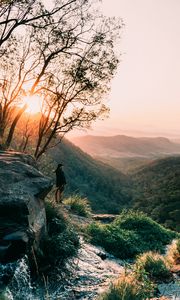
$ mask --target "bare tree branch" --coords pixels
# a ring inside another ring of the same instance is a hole
[[[23,97],[28,95],[32,97],[38,94],[43,100],[44,105],[42,111],[37,118],[37,128],[31,141],[35,150],[34,156],[38,159],[50,146],[58,134],[63,135],[74,128],[82,128],[90,126],[92,122],[106,113],[108,109],[102,105],[104,96],[108,91],[110,82],[118,65],[118,60],[114,50],[115,41],[122,24],[112,19],[107,20],[91,7],[92,0],[62,0],[51,10],[46,10],[41,1],[33,0],[29,1],[25,0],[21,1],[14,0],[3,5],[0,9],[0,122],[0,132],[2,140],[4,139],[6,147],[10,146],[19,119],[24,117]],[[29,141],[28,128],[22,144],[26,148]],[[16,30],[21,25],[25,30],[25,36]]]

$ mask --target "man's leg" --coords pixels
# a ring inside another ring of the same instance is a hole
[[[60,189],[59,187],[59,202],[62,203],[63,198],[62,198],[64,187],[63,185]]]
[[[58,186],[55,193],[55,199],[56,203],[59,203],[60,197],[60,192]]]

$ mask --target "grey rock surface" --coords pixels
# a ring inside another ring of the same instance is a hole
[[[46,220],[44,202],[43,200],[52,187],[52,182],[49,178],[44,176],[38,169],[35,160],[30,156],[25,154],[12,152],[6,152],[0,151],[0,262],[3,263],[11,262],[21,257],[32,244],[37,247],[41,238],[43,237],[46,232]]]

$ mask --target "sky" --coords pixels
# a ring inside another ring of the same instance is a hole
[[[102,0],[104,14],[110,16],[118,16],[122,18],[125,24],[124,28],[121,35],[120,47],[121,55],[121,61],[115,77],[112,82],[112,86],[111,91],[108,97],[108,104],[111,110],[109,120],[95,122],[92,130],[82,134],[104,135],[127,134],[137,136],[157,136],[180,137],[180,16],[180,0]]]

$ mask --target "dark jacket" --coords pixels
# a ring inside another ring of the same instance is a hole
[[[56,172],[56,187],[59,187],[60,188],[66,184],[66,180],[65,175],[61,167],[58,166],[55,172]]]

